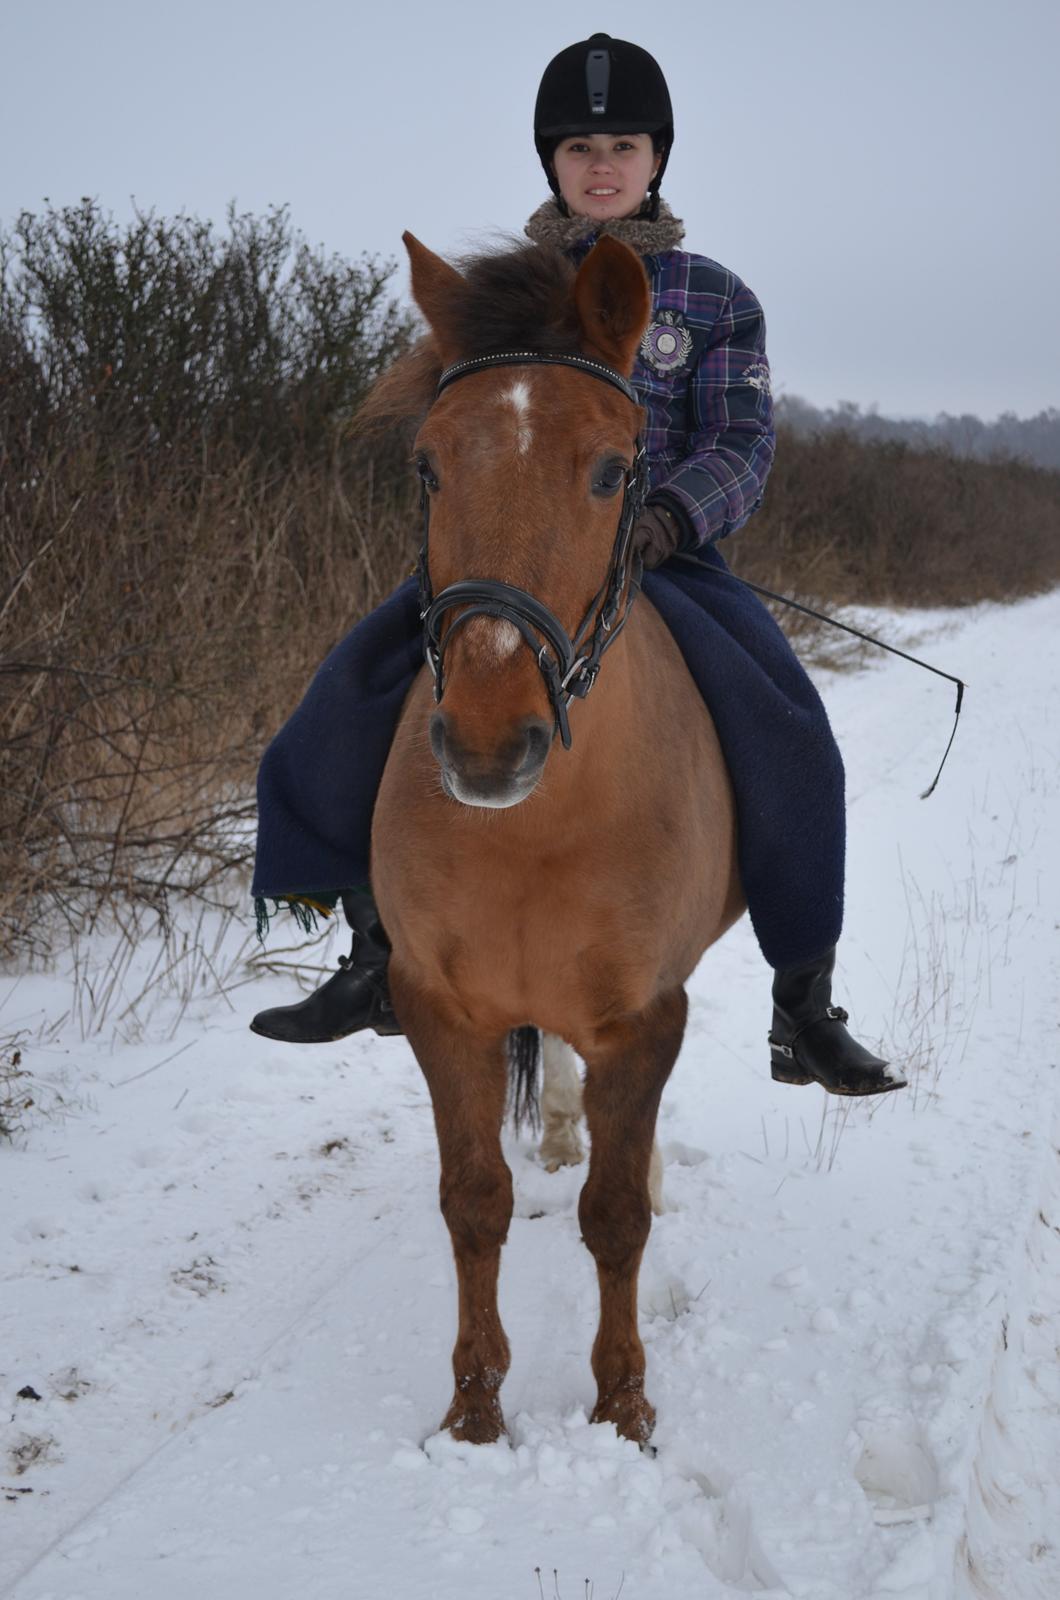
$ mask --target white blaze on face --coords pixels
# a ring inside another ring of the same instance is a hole
[[[481,664],[489,665],[512,656],[520,647],[521,635],[515,625],[507,620],[479,617],[471,620],[467,625],[465,632],[474,657]]]
[[[498,657],[503,658],[510,656],[516,652],[521,642],[521,636],[514,624],[499,618],[494,625],[494,647]]]
[[[519,631],[512,623],[502,619],[493,620],[483,618],[474,620],[468,625],[467,633],[480,659],[499,661],[512,656],[519,648],[522,641]],[[520,377],[503,390],[499,398],[502,406],[511,407],[514,412],[516,450],[521,456],[529,450],[533,435],[529,419],[531,394],[530,385],[526,378]]]
[[[515,436],[516,448],[520,454],[527,454],[532,440],[532,429],[529,422],[530,400],[530,387],[526,378],[519,378],[501,396],[502,403],[514,407],[516,422]]]

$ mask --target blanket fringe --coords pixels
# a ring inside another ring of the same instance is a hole
[[[257,937],[263,944],[269,931],[272,918],[285,909],[290,912],[303,932],[307,934],[314,932],[320,919],[329,919],[334,913],[333,908],[308,896],[285,896],[275,897],[255,896],[254,903]],[[272,903],[271,912],[268,903],[270,899]]]

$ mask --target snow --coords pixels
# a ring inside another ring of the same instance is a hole
[[[801,1600],[1040,1600],[1060,1594],[1060,1161],[1057,1049],[1057,723],[1060,593],[1010,606],[874,617],[878,630],[969,681],[961,729],[936,795],[919,801],[947,737],[952,695],[938,680],[885,657],[866,670],[819,676],[848,766],[851,836],[847,923],[835,991],[861,1037],[911,1069],[909,1089],[856,1104],[768,1077],[768,976],[745,921],[706,957],[691,986],[690,1028],[659,1119],[667,1209],[655,1219],[642,1273],[641,1323],[658,1422],[652,1455],[588,1420],[597,1287],[575,1216],[584,1167],[545,1172],[528,1140],[508,1139],[517,1207],[502,1267],[501,1306],[514,1357],[503,1395],[511,1442],[475,1450],[436,1433],[449,1398],[456,1283],[437,1201],[437,1156],[426,1088],[404,1041],[362,1036],[302,1051],[254,1038],[244,1024],[254,1009],[292,997],[289,974],[246,979],[244,934],[229,923],[205,932],[211,961],[188,961],[136,1003],[160,950],[148,939],[124,962],[103,934],[47,974],[10,976],[0,989],[0,1036],[23,1030],[23,1057],[48,1111],[0,1159],[0,1593],[18,1600],[183,1600],[453,1596],[463,1600],[672,1600]]]

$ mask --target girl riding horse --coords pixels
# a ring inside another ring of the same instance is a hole
[[[638,344],[630,381],[644,410],[648,489],[632,537],[647,569],[644,589],[676,640],[717,729],[735,796],[740,879],[756,935],[774,974],[769,1040],[773,1078],[848,1095],[877,1094],[904,1086],[904,1079],[850,1035],[846,1013],[832,1002],[831,982],[843,910],[845,823],[843,766],[820,699],[777,626],[757,598],[730,578],[716,542],[740,529],[759,505],[773,455],[774,435],[763,314],[752,292],[717,262],[679,249],[685,231],[658,192],[674,137],[670,96],[658,63],[636,45],[598,34],[559,53],[544,71],[535,109],[535,142],[552,194],[525,226],[528,237],[545,255],[559,250],[578,268],[604,235],[629,245],[642,259],[650,288],[650,319]],[[259,829],[254,891],[264,921],[268,900],[287,905],[301,917],[342,904],[354,941],[338,972],[304,1001],[258,1013],[250,1027],[266,1037],[300,1043],[332,1041],[369,1026],[384,1035],[403,1031],[388,988],[389,941],[369,883],[372,815],[397,723],[423,660],[423,630],[417,585],[410,579],[339,644],[323,664],[302,703],[266,751],[259,778]],[[477,350],[489,346],[488,308],[478,306]]]

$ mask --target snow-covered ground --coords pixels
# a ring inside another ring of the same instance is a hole
[[[502,1309],[514,1355],[503,1397],[512,1443],[474,1450],[435,1433],[449,1396],[456,1285],[436,1199],[437,1159],[426,1088],[404,1041],[363,1037],[299,1052],[248,1034],[251,1011],[292,996],[290,976],[239,983],[241,930],[199,927],[187,958],[164,983],[151,940],[123,967],[102,937],[54,974],[8,979],[0,992],[0,1037],[24,1030],[23,1059],[49,1112],[0,1158],[0,1592],[25,1600],[437,1600],[660,1600],[806,1597],[810,1600],[1045,1600],[1060,1595],[1060,1134],[1057,1059],[1059,593],[1012,607],[875,620],[970,683],[960,734],[936,796],[919,800],[947,737],[953,696],[945,684],[891,658],[820,680],[849,766],[851,843],[847,926],[837,990],[864,1038],[881,1041],[914,1071],[908,1092],[857,1104],[770,1082],[768,977],[745,922],[707,956],[694,980],[689,1031],[661,1113],[668,1210],[655,1221],[642,1275],[642,1325],[658,1422],[653,1456],[587,1422],[597,1290],[576,1222],[577,1169],[547,1176],[528,1142],[509,1142],[518,1202],[502,1271]]]

